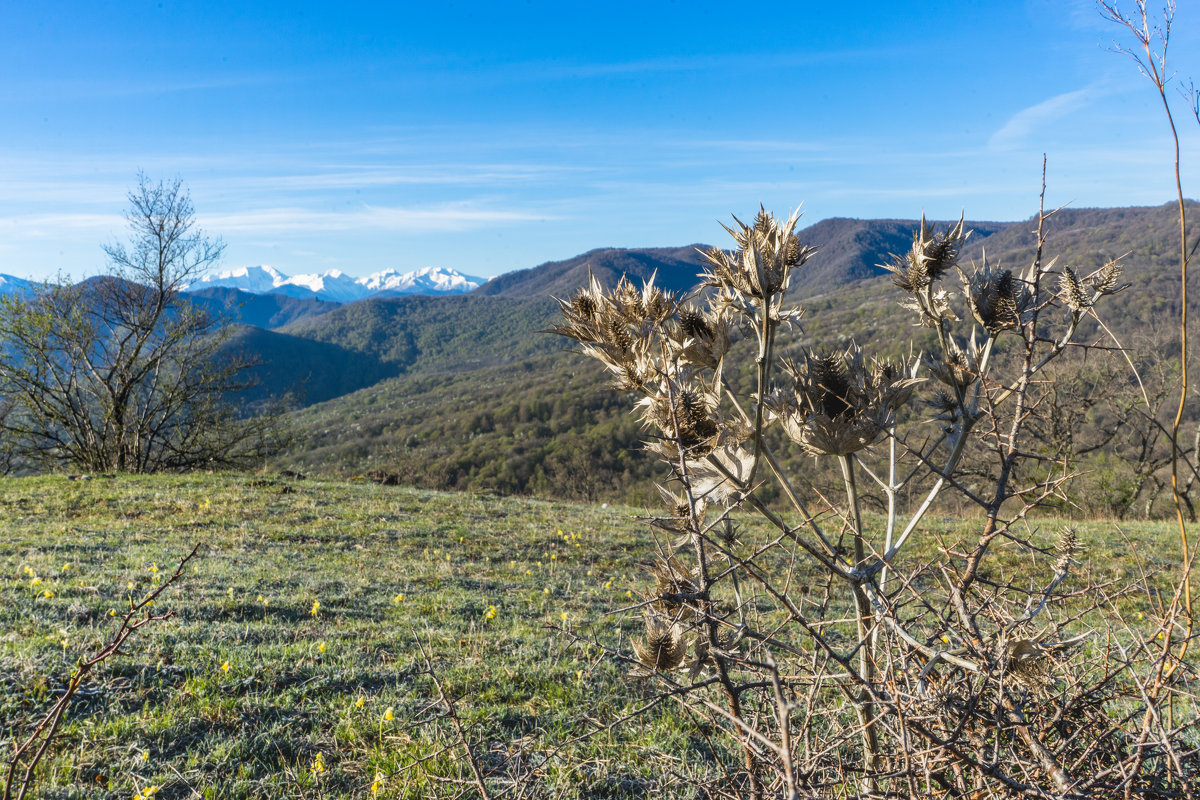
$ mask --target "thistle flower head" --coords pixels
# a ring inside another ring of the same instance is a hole
[[[1059,289],[1060,297],[1073,312],[1083,312],[1093,304],[1089,293],[1085,288],[1083,284],[1071,267],[1065,265],[1059,279]]]
[[[913,235],[913,245],[905,256],[895,256],[891,263],[880,266],[892,272],[894,284],[906,292],[917,293],[938,280],[950,269],[956,267],[962,245],[971,233],[965,232],[963,216],[957,223],[942,234],[936,234],[932,224],[928,223],[923,212],[920,227]]]
[[[802,244],[795,235],[794,230],[800,214],[799,209],[782,223],[761,207],[753,225],[747,225],[734,217],[734,227],[724,226],[737,243],[738,250],[733,253],[714,248],[701,253],[708,263],[708,271],[701,276],[706,286],[731,289],[738,293],[760,299],[768,298],[786,291],[790,281],[791,271],[806,262],[816,249]]]
[[[948,337],[948,347],[942,358],[936,358],[932,356],[924,356],[921,361],[937,381],[944,385],[961,391],[973,384],[977,378],[983,347],[977,343],[973,331],[971,341],[962,346],[952,337]]]
[[[963,274],[964,292],[973,316],[988,332],[994,335],[1007,330],[1016,330],[1028,320],[1033,304],[1033,298],[1027,284],[1010,271],[988,265],[985,254],[981,264],[969,278]]]
[[[616,377],[616,388],[623,390],[640,389],[654,373],[650,350],[651,334],[676,313],[679,299],[655,286],[653,276],[639,290],[624,276],[615,288],[606,292],[592,274],[588,287],[580,290],[566,300],[558,300],[563,322],[552,326],[552,332],[580,341],[582,352],[602,362]]]
[[[690,307],[681,306],[677,315],[677,323],[671,335],[672,350],[678,354],[681,361],[698,368],[718,368],[731,345],[729,322],[725,317],[717,313],[701,311]]]
[[[644,423],[658,428],[669,442],[665,447],[665,454],[669,459],[678,456],[678,447],[682,447],[686,453],[693,456],[704,455],[715,447],[720,430],[715,415],[719,398],[705,389],[689,382],[666,381],[670,383],[655,395],[639,401]]]
[[[898,365],[889,361],[875,361],[868,364],[859,348],[852,344],[845,352],[820,356],[808,355],[803,364],[785,362],[783,370],[792,378],[792,386],[775,390],[767,400],[767,406],[780,419],[785,433],[812,454],[847,455],[869,446],[882,436],[896,409],[908,401],[916,384],[922,382],[914,373],[915,365]]]

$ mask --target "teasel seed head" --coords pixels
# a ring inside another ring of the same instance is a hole
[[[1055,548],[1057,557],[1055,568],[1056,573],[1062,574],[1067,572],[1071,562],[1080,549],[1080,545],[1076,530],[1072,527],[1065,527],[1061,532]]]
[[[640,665],[646,669],[645,674],[670,671],[678,668],[683,662],[687,652],[688,646],[680,626],[654,613],[649,613],[645,618],[646,634],[643,640],[633,642],[634,653]]]
[[[1092,306],[1091,298],[1074,271],[1068,266],[1064,266],[1059,282],[1060,294],[1063,300],[1073,312],[1080,313]]]
[[[1114,294],[1128,287],[1130,284],[1120,284],[1120,280],[1123,274],[1123,268],[1118,260],[1114,259],[1105,264],[1091,279],[1092,288],[1097,292],[1104,295]]]
[[[646,565],[647,570],[655,580],[655,595],[652,606],[668,619],[678,622],[689,622],[696,619],[695,601],[677,597],[677,595],[693,595],[700,591],[700,575],[699,568],[689,569],[675,556]]]

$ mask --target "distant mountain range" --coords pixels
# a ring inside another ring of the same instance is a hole
[[[343,304],[371,298],[413,295],[449,295],[469,292],[484,284],[486,279],[462,274],[452,269],[430,267],[403,273],[391,268],[360,278],[355,278],[338,270],[317,274],[289,276],[269,266],[247,266],[211,273],[187,287],[188,292],[217,288],[234,289],[257,295],[274,294],[303,299],[313,299]]]

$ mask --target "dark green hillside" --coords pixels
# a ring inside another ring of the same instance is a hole
[[[603,375],[591,364],[572,354],[558,353],[500,366],[458,373],[401,376],[335,400],[295,412],[291,419],[306,438],[277,463],[306,473],[391,476],[405,485],[575,497],[588,500],[626,496],[630,487],[652,490],[648,480],[658,470],[651,457],[639,451],[644,435],[629,409],[629,398],[606,389]]]
[[[231,356],[259,362],[259,366],[251,368],[248,373],[255,385],[242,393],[245,401],[253,403],[273,396],[290,395],[297,404],[311,404],[331,399],[374,384],[398,373],[398,369],[368,354],[354,351],[334,344],[294,336],[249,325],[238,324],[234,326],[224,350]]]
[[[296,449],[280,458],[277,464],[319,474],[388,473],[404,483],[430,487],[611,499],[645,491],[659,467],[638,448],[644,437],[626,399],[607,389],[608,379],[593,362],[565,351],[566,341],[541,333],[557,316],[551,298],[471,295],[454,298],[411,298],[355,304],[288,326],[287,333],[335,345],[401,372],[397,377],[294,413],[299,439]],[[907,250],[915,223],[835,220],[812,227],[830,236],[797,281],[796,297],[806,311],[802,325],[780,342],[780,354],[798,356],[804,348],[831,350],[854,340],[873,353],[900,357],[932,348],[931,330],[915,326],[913,315],[897,307],[901,292],[874,268],[886,253]],[[1100,308],[1105,320],[1137,356],[1159,361],[1158,374],[1170,374],[1166,360],[1174,351],[1169,332],[1151,347],[1159,321],[1178,312],[1173,257],[1174,209],[1063,210],[1054,220],[1047,254],[1086,273],[1127,250],[1126,277],[1135,285]],[[1034,247],[1032,223],[980,223],[963,258],[964,270],[986,250],[988,259],[1018,270],[1029,263]],[[1081,356],[1068,361],[1072,379],[1084,393],[1096,381],[1128,380],[1123,361]],[[1135,481],[1123,457],[1080,468],[1099,481]],[[817,293],[811,291],[840,270],[847,282]],[[1113,419],[1113,412],[1099,409],[1091,426]],[[947,276],[946,287],[958,296],[958,276]]]
[[[593,250],[565,261],[549,262],[534,268],[512,272],[495,278],[474,291],[475,295],[523,298],[539,295],[565,297],[587,282],[589,269],[603,285],[613,285],[624,275],[637,282],[657,274],[656,284],[672,291],[686,291],[695,286],[697,274],[703,262],[698,249],[708,249],[706,245],[695,244],[683,247],[631,249],[606,248]]]
[[[467,295],[444,297],[418,296],[368,300],[344,306],[320,317],[302,320],[279,329],[284,334],[336,345],[366,355],[404,371],[436,372],[480,368],[554,351],[556,345],[547,337],[538,333],[549,325],[558,305],[549,297],[514,298]]]
[[[264,328],[275,328],[306,317],[317,316],[338,308],[340,304],[311,298],[297,298],[276,294],[255,294],[227,287],[212,287],[185,294],[188,300],[232,321]]]

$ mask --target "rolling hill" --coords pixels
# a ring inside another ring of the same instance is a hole
[[[647,250],[605,249],[495,279],[474,293],[454,298],[405,298],[358,303],[290,323],[277,333],[337,347],[368,358],[373,369],[395,368],[396,375],[292,413],[299,439],[295,448],[275,463],[318,474],[390,474],[402,482],[434,488],[476,489],[585,498],[640,497],[658,467],[637,448],[644,438],[624,396],[611,392],[598,365],[566,351],[567,342],[543,333],[558,313],[550,295],[566,296],[585,281],[588,267],[610,286],[621,273],[640,280],[657,271],[660,283],[681,290],[692,286],[698,265],[694,247]],[[839,347],[851,338],[880,352],[900,355],[915,334],[919,348],[925,335],[907,312],[896,313],[900,294],[878,264],[909,247],[915,221],[827,220],[801,232],[801,238],[823,246],[796,281],[795,294],[807,311],[803,325],[782,342],[784,352]],[[1126,275],[1135,285],[1106,309],[1106,319],[1121,336],[1131,336],[1179,309],[1171,241],[1174,206],[1150,208],[1064,210],[1052,219],[1049,251],[1085,273],[1128,251]],[[1016,268],[1028,263],[1033,251],[1032,223],[977,223],[962,263],[983,258]],[[957,290],[958,278],[950,277],[947,288]]]

